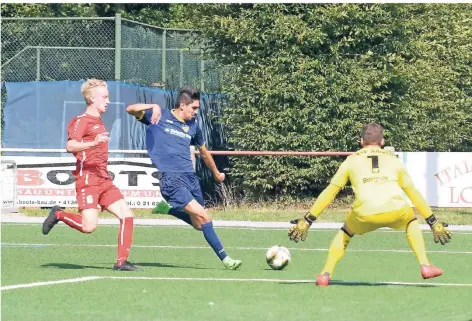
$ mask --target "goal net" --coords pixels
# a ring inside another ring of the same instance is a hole
[[[16,177],[17,175],[17,167],[15,162],[11,160],[0,160],[0,193],[1,209],[1,213],[9,213],[18,211],[17,183]]]

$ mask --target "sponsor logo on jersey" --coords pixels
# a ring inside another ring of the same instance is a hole
[[[172,135],[184,138],[191,139],[191,136],[183,132],[173,129],[165,128],[165,132],[170,133]]]

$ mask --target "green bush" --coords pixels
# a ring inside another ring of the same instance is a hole
[[[354,4],[329,5],[321,4],[265,4],[243,5],[217,4],[213,5],[199,5],[188,11],[187,23],[193,20],[192,27],[201,31],[198,45],[204,46],[206,55],[217,62],[220,68],[225,71],[223,89],[230,99],[222,120],[228,135],[229,147],[236,150],[315,151],[352,151],[358,148],[360,130],[363,124],[374,120],[385,127],[387,144],[404,151],[470,151],[472,146],[471,136],[471,72],[472,6],[468,4],[421,4],[417,5],[385,4],[362,5]],[[324,187],[342,159],[297,157],[243,157],[232,159],[231,175],[236,186],[247,196],[260,198],[286,195],[303,196]]]

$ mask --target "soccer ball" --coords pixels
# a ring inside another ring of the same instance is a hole
[[[289,251],[286,247],[280,246],[274,246],[269,249],[268,250],[266,254],[266,260],[268,264],[272,269],[277,270],[281,270],[285,268],[289,263],[291,259],[291,256]]]

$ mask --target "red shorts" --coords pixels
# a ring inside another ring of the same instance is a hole
[[[76,177],[76,195],[79,211],[87,209],[97,209],[100,204],[102,211],[107,209],[107,207],[119,200],[124,199],[122,194],[119,189],[115,186],[110,178],[105,178],[90,174],[85,174],[81,176]]]

